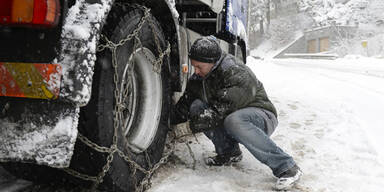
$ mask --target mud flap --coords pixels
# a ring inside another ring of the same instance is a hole
[[[74,146],[77,136],[77,127],[79,115],[79,108],[72,104],[56,100],[25,99],[21,98],[0,97],[0,162],[16,161],[21,162],[34,163],[59,168],[68,167],[73,153]]]

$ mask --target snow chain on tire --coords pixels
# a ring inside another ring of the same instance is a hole
[[[87,181],[92,181],[93,183],[91,191],[96,191],[98,185],[102,183],[104,177],[109,170],[115,153],[116,153],[128,163],[133,168],[131,177],[136,182],[135,173],[138,170],[145,174],[144,179],[138,184],[135,182],[136,191],[142,192],[150,187],[151,183],[150,181],[153,174],[159,167],[167,162],[169,156],[173,153],[176,140],[176,135],[166,143],[168,150],[159,161],[159,162],[152,166],[152,164],[149,160],[147,152],[145,151],[147,162],[150,168],[147,170],[134,161],[120,149],[117,147],[118,140],[117,136],[119,127],[122,123],[122,115],[123,105],[121,104],[123,95],[128,95],[130,91],[120,92],[118,82],[119,78],[117,68],[117,58],[116,54],[117,48],[123,45],[127,42],[133,39],[134,41],[134,48],[142,48],[142,44],[138,35],[145,22],[147,22],[151,28],[159,54],[158,58],[154,61],[149,59],[149,58],[144,51],[144,54],[147,59],[153,63],[153,71],[160,74],[164,56],[169,56],[170,52],[170,45],[168,41],[167,48],[163,51],[162,51],[159,40],[155,33],[155,25],[150,16],[150,9],[140,5],[135,5],[144,11],[144,15],[138,24],[136,29],[124,39],[121,40],[117,43],[112,42],[105,36],[101,34],[101,38],[107,43],[98,46],[97,51],[102,51],[108,48],[112,53],[112,63],[114,70],[114,75],[113,79],[115,87],[114,95],[115,99],[114,114],[114,132],[112,144],[109,148],[101,146],[91,141],[79,133],[78,134],[78,139],[84,144],[98,152],[108,154],[106,163],[102,168],[101,172],[96,176],[91,176],[80,173],[72,169],[68,168],[62,169],[68,174]],[[133,66],[133,61],[128,63],[130,72],[132,72]],[[129,89],[130,82],[126,84]],[[133,56],[137,53],[133,52]]]

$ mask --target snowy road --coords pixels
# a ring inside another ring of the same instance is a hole
[[[382,137],[384,134],[384,119],[380,117],[384,112],[384,61],[375,59],[345,60],[328,61],[314,60],[309,62],[306,60],[274,60],[273,63],[282,66],[290,68],[296,71],[300,71],[320,77],[324,79],[320,87],[321,90],[333,97],[344,100],[342,102],[352,108],[355,113],[357,119],[360,119],[362,126],[366,131],[367,136],[370,138],[370,143],[374,145],[377,150],[380,150],[380,146],[384,145]],[[384,151],[382,148],[380,152],[382,157]],[[313,82],[316,84],[319,82]]]
[[[303,180],[291,191],[314,192],[375,192],[384,191],[382,185],[384,181],[384,149],[379,147],[384,145],[382,140],[384,128],[384,75],[384,61],[377,59],[343,59],[332,61],[291,59],[263,61],[249,57],[248,64],[259,79],[263,82],[269,96],[278,109],[279,119],[279,125],[276,132],[272,136],[273,140],[287,152],[292,155],[304,172]],[[161,169],[155,176],[150,192],[261,192],[272,192],[275,180],[269,168],[263,165],[253,158],[243,146],[244,158],[240,163],[231,167],[208,167],[203,164],[203,157],[213,154],[213,147],[208,139],[203,135],[198,135],[196,139],[190,137],[189,142],[197,162],[193,170],[193,160],[185,143],[179,143],[171,162]],[[23,185],[23,183],[3,183],[0,187],[10,189]]]

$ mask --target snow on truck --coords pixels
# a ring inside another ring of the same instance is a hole
[[[127,0],[123,1],[105,0],[0,0],[0,161],[2,166],[14,175],[30,180],[41,182],[55,181],[65,179],[90,185],[109,191],[131,191],[143,180],[151,174],[150,170],[161,159],[169,126],[169,114],[172,94],[183,91],[186,81],[193,71],[187,56],[188,50],[193,41],[203,35],[215,35],[223,50],[245,61],[246,55],[246,34],[248,7],[248,0]]]

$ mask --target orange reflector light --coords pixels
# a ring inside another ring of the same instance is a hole
[[[59,0],[0,0],[0,24],[11,25],[22,25],[31,27],[35,26],[40,27],[53,27],[57,25],[59,21],[60,15],[60,4]]]
[[[28,23],[32,22],[33,17],[34,1],[35,0],[13,0],[12,9],[12,14],[11,21],[15,23]]]
[[[57,99],[59,95],[61,78],[61,66],[57,64],[29,63],[18,63],[0,62],[0,96],[17,97],[31,98],[46,99]]]
[[[188,65],[186,64],[182,64],[182,72],[186,74],[186,72],[187,74],[189,70],[188,69]]]
[[[46,18],[46,22],[53,23],[55,22],[56,15],[57,9],[57,1],[55,0],[47,0],[47,11]]]

